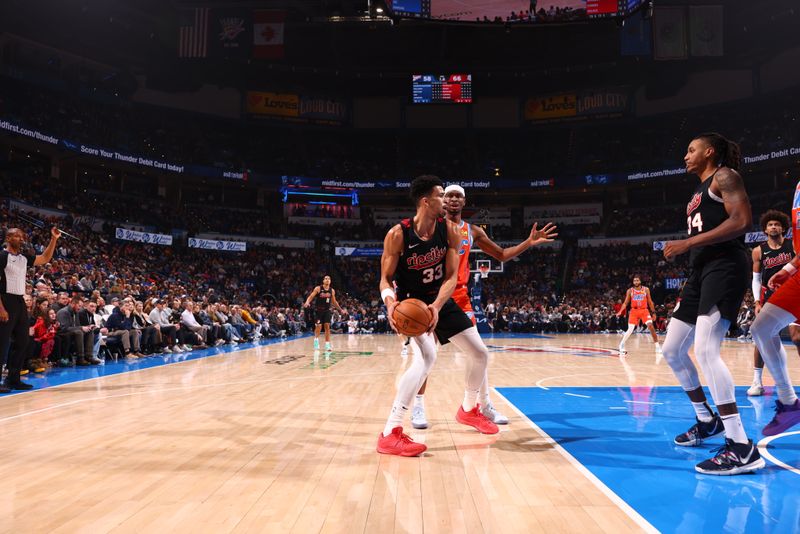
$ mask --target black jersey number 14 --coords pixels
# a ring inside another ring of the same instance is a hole
[[[693,217],[691,216],[687,217],[688,233],[690,236],[692,233],[692,228],[696,228],[698,233],[702,233],[703,226],[703,222],[702,218],[701,213],[697,212]]]

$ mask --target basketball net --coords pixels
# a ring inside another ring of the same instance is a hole
[[[484,279],[488,277],[489,271],[489,266],[484,265],[480,265],[478,269],[480,273],[481,278]]]

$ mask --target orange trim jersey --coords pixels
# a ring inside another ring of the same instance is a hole
[[[459,257],[459,263],[456,288],[466,287],[470,278],[470,263],[469,256],[473,242],[473,238],[470,224],[462,220],[458,229],[461,240],[458,251]]]
[[[793,275],[782,285],[778,289],[769,299],[769,303],[779,307],[789,312],[794,316],[796,320],[800,320],[800,271]],[[795,253],[800,252],[800,181],[796,188],[792,206],[792,214],[793,242]]]
[[[642,289],[631,288],[631,300],[630,304],[631,310],[642,309],[648,309],[647,297],[647,293],[644,287],[640,288]]]
[[[458,229],[461,240],[458,248],[459,260],[457,283],[451,299],[465,312],[475,325],[476,321],[471,303],[469,292],[467,288],[470,278],[470,263],[469,256],[473,242],[473,238],[470,224],[462,220]]]

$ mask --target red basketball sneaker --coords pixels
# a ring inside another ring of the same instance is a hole
[[[409,436],[403,433],[403,428],[398,426],[394,428],[388,436],[379,435],[377,446],[377,453],[396,455],[409,457],[418,455],[424,452],[428,447],[423,444],[414,442]]]
[[[479,403],[473,409],[466,413],[461,406],[456,415],[456,420],[460,423],[471,426],[480,432],[486,434],[495,434],[499,432],[498,426],[481,413]]]

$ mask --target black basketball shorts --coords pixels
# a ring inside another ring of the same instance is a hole
[[[729,255],[708,261],[701,265],[694,268],[687,280],[681,292],[681,299],[679,304],[673,312],[673,317],[690,324],[696,324],[698,315],[707,315],[715,305],[718,308],[722,317],[734,325],[736,321],[741,305],[750,282],[751,268],[746,253]]]
[[[317,311],[315,315],[316,315],[316,320],[315,324],[330,324],[332,319],[332,314],[331,310],[327,310],[323,311]]]
[[[439,312],[439,317],[437,325],[435,329],[435,333],[440,343],[444,345],[448,343],[450,338],[474,326],[472,321],[460,307],[450,297]]]

